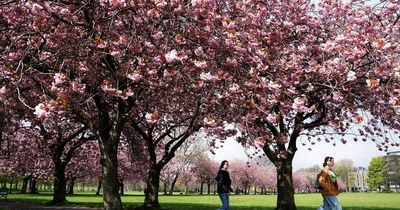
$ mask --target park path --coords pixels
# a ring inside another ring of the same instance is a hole
[[[16,202],[12,202],[0,201],[0,210],[101,210],[98,208],[76,207],[64,206],[54,206],[35,204],[31,204]]]

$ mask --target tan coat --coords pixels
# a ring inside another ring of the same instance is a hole
[[[319,184],[324,188],[320,190],[321,194],[327,196],[337,196],[339,193],[337,181],[334,182],[329,174],[324,170],[322,170],[319,179]]]

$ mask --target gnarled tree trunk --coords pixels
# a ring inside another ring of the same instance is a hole
[[[277,182],[278,187],[277,210],[296,210],[296,207],[294,197],[294,190],[292,176],[292,162],[288,160],[282,160],[278,165],[276,168],[277,170]]]
[[[54,190],[52,203],[53,205],[62,204],[66,202],[66,186],[65,169],[63,166],[56,163],[55,165],[54,176],[54,184],[53,182]]]
[[[144,209],[149,210],[159,209],[160,207],[158,198],[158,194],[160,181],[159,176],[160,178],[160,171],[156,169],[149,169],[149,174],[146,181],[146,189],[145,194]]]
[[[110,138],[102,138],[101,136],[99,142],[101,153],[102,174],[103,180],[103,201],[105,210],[118,210],[122,209],[122,204],[119,192],[118,170],[117,172],[118,165],[117,154],[118,143],[116,143]]]

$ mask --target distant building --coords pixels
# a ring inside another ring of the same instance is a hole
[[[386,182],[386,189],[393,192],[400,192],[400,151],[396,151],[394,152],[387,152],[387,154],[383,157],[388,167],[388,171],[387,169],[385,184]]]
[[[355,167],[357,168],[353,168],[354,180],[354,187],[351,188],[352,192],[365,192],[368,190],[368,186],[366,180],[368,172],[368,171],[366,168],[362,167]]]

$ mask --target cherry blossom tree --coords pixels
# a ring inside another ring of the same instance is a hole
[[[54,165],[54,191],[52,204],[58,204],[66,202],[66,168],[78,148],[89,140],[97,140],[92,133],[88,132],[88,128],[79,123],[75,123],[59,113],[58,115],[47,116],[47,118],[43,118],[37,123],[37,127],[40,129],[40,133],[44,141],[44,143],[49,151],[51,159]]]
[[[36,188],[35,184],[38,179],[50,179],[53,169],[53,165],[50,158],[50,154],[42,140],[40,133],[36,130],[31,128],[30,126],[24,125],[23,127],[19,127],[14,134],[9,136],[13,140],[8,140],[7,144],[3,144],[0,149],[0,164],[1,174],[8,176],[15,176],[23,178],[23,183],[21,191],[23,193],[29,192],[34,193],[36,192]],[[29,180],[31,183],[31,189],[27,189]]]
[[[251,187],[254,183],[256,179],[254,171],[257,167],[255,164],[251,164],[247,162],[242,160],[243,161],[232,161],[230,164],[230,169],[234,188],[242,190],[244,194],[249,194],[250,192]]]
[[[178,179],[178,182],[184,186],[184,191],[185,195],[187,195],[189,190],[189,187],[193,185],[198,181],[196,177],[192,175],[194,174],[193,173],[188,171],[184,171]]]
[[[258,146],[268,157],[276,167],[278,187],[277,209],[295,209],[293,181],[292,176],[292,161],[297,149],[297,140],[305,135],[311,145],[316,140],[332,141],[324,135],[331,133],[353,136],[356,140],[365,138],[376,141],[378,147],[384,151],[391,146],[398,146],[399,142],[385,132],[385,127],[396,130],[400,129],[400,119],[398,114],[399,98],[399,13],[399,5],[397,1],[384,1],[376,7],[364,5],[364,1],[339,1],[325,0],[315,6],[308,1],[273,1],[263,2],[257,1],[231,2],[228,7],[238,15],[225,21],[224,29],[226,33],[225,41],[231,44],[233,58],[225,61],[235,64],[225,69],[234,76],[223,84],[230,90],[220,94],[228,105],[225,110],[229,109],[232,114],[220,120],[236,124],[242,135],[238,140],[243,143]],[[356,123],[360,124],[359,129],[351,130]],[[346,144],[345,136],[340,140]]]
[[[66,170],[66,180],[68,184],[67,187],[67,194],[74,194],[74,185],[76,181],[80,181],[91,182],[101,175],[101,166],[99,162],[100,158],[98,146],[96,142],[92,141],[88,141],[83,144],[76,150],[71,160],[66,167],[65,172]]]
[[[276,172],[273,167],[267,166],[269,167],[262,166],[261,167],[257,167],[254,171],[255,180],[254,184],[259,187],[261,188],[261,194],[266,194],[269,192],[276,192],[277,181],[276,178]]]

